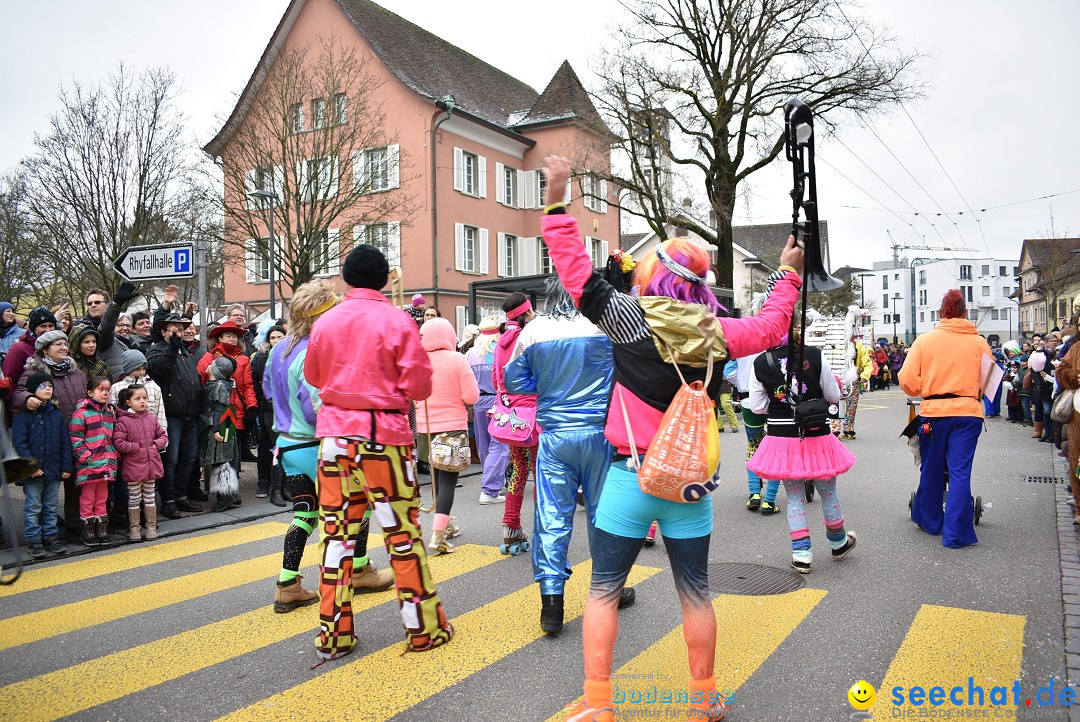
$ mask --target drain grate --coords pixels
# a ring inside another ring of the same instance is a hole
[[[1025,482],[1038,483],[1048,483],[1052,484],[1059,483],[1065,484],[1067,480],[1063,477],[1055,476],[1029,476],[1031,475],[1023,477]]]
[[[715,563],[709,565],[709,588],[714,593],[745,595],[770,595],[787,593],[802,588],[804,584],[802,576],[792,571],[763,565],[743,563]]]

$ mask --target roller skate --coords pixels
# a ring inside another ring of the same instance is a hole
[[[654,546],[656,542],[655,540],[658,528],[658,524],[654,519],[651,524],[644,541],[645,546]]]
[[[520,528],[514,529],[508,526],[504,525],[504,542],[500,547],[500,554],[516,556],[522,551],[527,552],[531,549],[526,533]]]

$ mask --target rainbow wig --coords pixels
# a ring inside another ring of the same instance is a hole
[[[666,296],[680,301],[705,305],[716,314],[723,308],[707,285],[692,282],[680,277],[664,266],[653,249],[647,253],[637,264],[634,277],[634,284],[639,296]],[[704,279],[709,270],[710,260],[708,253],[704,250],[684,239],[677,238],[663,242],[660,247],[676,262]]]

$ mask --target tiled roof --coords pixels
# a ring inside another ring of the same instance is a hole
[[[733,242],[747,249],[760,258],[777,258],[791,232],[791,222],[788,223],[752,225],[748,226],[736,226],[732,227]],[[819,221],[819,225],[823,248],[828,258],[829,239],[827,221]]]
[[[846,265],[832,271],[831,275],[841,280],[848,281],[853,275],[870,271],[870,269],[848,266]]]
[[[518,127],[560,120],[577,119],[600,130],[606,130],[605,126],[582,83],[568,61],[564,60],[548,85],[530,109],[528,115],[516,123]]]
[[[1023,241],[1022,253],[1026,250],[1031,260],[1031,266],[1038,268],[1044,268],[1057,262],[1059,266],[1066,265],[1075,257],[1072,252],[1080,248],[1080,238],[1063,238],[1059,239],[1027,239]]]
[[[623,233],[620,237],[620,248],[627,250],[632,249],[636,244],[652,232],[646,232],[644,233]]]
[[[339,6],[380,59],[402,82],[420,95],[436,100],[448,94],[454,95],[456,107],[500,127],[507,127],[510,114],[532,108],[539,97],[533,88],[426,30],[412,23],[369,0],[336,0]]]

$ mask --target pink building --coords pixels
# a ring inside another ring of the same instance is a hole
[[[587,175],[588,171],[606,171],[608,162],[602,121],[569,63],[562,63],[542,93],[368,0],[292,0],[226,125],[204,149],[222,160],[227,173],[241,169],[253,179],[255,168],[242,168],[238,137],[268,72],[283,48],[312,46],[331,38],[350,45],[381,83],[376,93],[396,142],[383,147],[358,149],[353,156],[325,164],[335,188],[372,168],[377,178],[371,192],[409,194],[414,210],[408,225],[391,216],[360,225],[347,209],[330,224],[320,276],[337,276],[341,258],[356,240],[381,246],[392,264],[402,267],[406,299],[420,292],[461,328],[467,317],[469,283],[550,272],[550,262],[539,236],[545,190],[539,169],[544,156],[554,152],[578,158],[583,147],[606,149],[589,155],[604,167],[574,169],[585,174],[572,184],[571,210],[578,218],[598,267],[619,243],[619,217],[607,202],[616,191]],[[249,252],[244,261],[226,265],[225,301],[245,303],[261,311],[269,306],[268,264]],[[295,112],[292,131],[301,134],[341,106],[344,120],[351,88],[332,98],[308,98]],[[478,297],[480,309],[499,307],[503,293]],[[243,204],[240,190],[226,182],[226,203]],[[408,173],[398,173],[397,159],[408,158]],[[225,232],[238,239],[241,231],[227,223]],[[281,284],[280,295],[287,299],[292,290]]]

